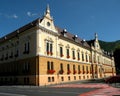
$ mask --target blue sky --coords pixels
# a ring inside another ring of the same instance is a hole
[[[94,38],[94,33],[97,32],[98,34],[99,39],[105,41],[113,41],[120,40],[120,0],[0,0],[0,37],[4,36],[9,33],[36,19],[37,18],[42,17],[46,8],[47,4],[49,4],[51,12],[52,17],[53,15],[55,25],[66,29],[70,32],[77,35],[81,38],[84,39],[89,40]]]

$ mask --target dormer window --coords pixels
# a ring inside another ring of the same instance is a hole
[[[76,41],[78,37],[77,35],[74,35],[73,39]]]
[[[65,29],[60,33],[64,36],[66,36],[67,30]]]
[[[85,39],[84,39],[81,41],[82,45],[86,44],[85,43]]]

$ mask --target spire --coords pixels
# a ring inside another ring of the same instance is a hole
[[[50,15],[50,11],[49,4],[47,4],[46,13],[47,15],[49,13]]]
[[[98,40],[98,36],[96,32],[95,35],[95,40]]]

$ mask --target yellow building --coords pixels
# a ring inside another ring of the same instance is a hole
[[[7,35],[1,38],[0,39],[0,84],[25,84],[41,86],[46,85],[59,83],[75,81],[81,80],[85,80],[97,78],[102,78],[114,75],[116,74],[115,69],[114,59],[110,53],[107,53],[101,50],[98,40],[97,34],[95,34],[95,39],[87,42],[74,35],[68,32],[67,31],[66,29],[62,29],[54,25],[54,21],[50,14],[50,10],[48,5],[46,11],[46,12],[42,18],[41,19],[39,18],[28,24]]]

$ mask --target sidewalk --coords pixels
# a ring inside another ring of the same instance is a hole
[[[109,87],[108,88],[104,88],[93,91],[85,93],[84,93],[78,96],[120,96],[120,89],[119,88]]]
[[[51,87],[62,88],[96,88],[96,90],[85,93],[78,95],[79,96],[120,96],[120,83],[112,84],[98,83],[78,83],[74,84],[64,84],[51,86]]]

